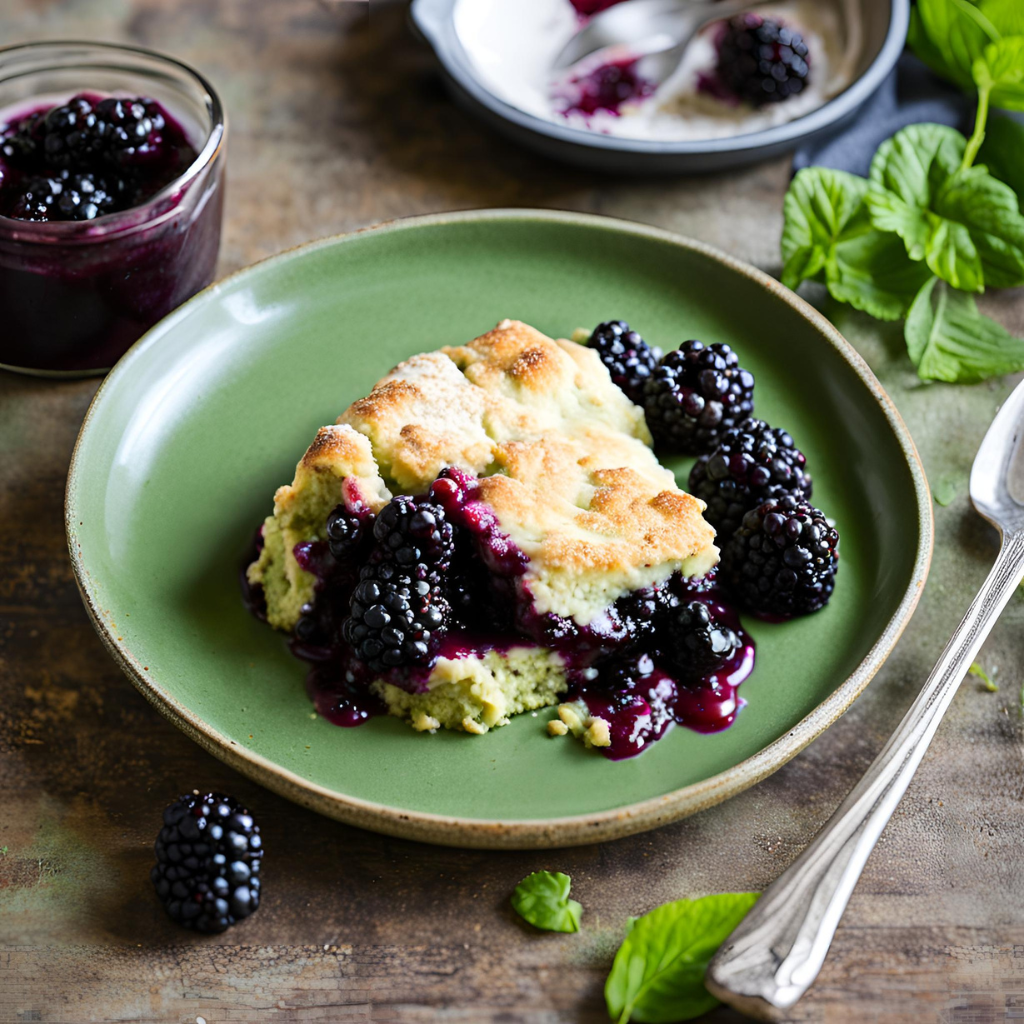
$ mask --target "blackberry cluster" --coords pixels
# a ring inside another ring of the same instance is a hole
[[[728,344],[716,343],[706,346],[698,340],[689,340],[663,358],[644,386],[642,398],[648,427],[657,442],[675,451],[686,454],[701,454],[714,448],[725,432],[750,416],[753,411],[754,377],[739,365],[737,356]]]
[[[260,830],[247,810],[232,797],[214,793],[201,794],[184,795],[165,809],[162,827],[155,844],[156,863],[151,872],[151,878],[159,898],[171,918],[184,927],[206,933],[221,932],[258,910],[260,895],[260,869],[263,852]]]
[[[374,546],[349,601],[349,615],[342,627],[343,636],[358,658],[375,671],[428,663],[451,622],[451,607],[447,598],[447,574],[455,554],[454,529],[441,503],[431,497],[414,498],[403,494],[392,499],[378,514],[373,524]]]
[[[632,330],[627,322],[619,320],[599,324],[591,334],[588,345],[596,350],[602,362],[608,370],[613,382],[637,404],[641,404],[645,382],[653,375],[662,354],[660,349],[649,346],[637,332]]]
[[[809,614],[822,608],[832,596],[838,564],[839,533],[826,520],[822,512],[798,496],[787,495],[766,502],[749,511],[723,550],[721,562],[721,575],[735,596],[749,609],[766,614],[785,616]]]
[[[715,528],[722,543],[735,531],[746,512],[761,502],[787,494],[800,494],[808,499],[812,492],[812,481],[805,468],[807,458],[795,447],[792,437],[784,430],[771,427],[762,420],[749,419],[724,434],[717,448],[697,461],[690,473],[688,491],[708,504],[704,516]]]
[[[439,585],[425,579],[416,579],[389,561],[365,566],[350,600],[350,614],[343,625],[343,636],[358,658],[376,672],[404,666],[427,664],[435,650],[437,642],[449,625],[450,609]]]
[[[415,498],[402,495],[394,498],[381,510],[374,523],[373,533],[381,556],[411,572],[414,566],[423,565],[432,573],[443,572],[449,568],[454,554],[454,531],[440,502]]]
[[[118,209],[122,184],[119,179],[113,179],[94,173],[73,174],[66,169],[52,176],[31,177],[23,180],[9,215],[22,220],[40,222],[56,220],[87,221]]]
[[[85,96],[77,96],[64,105],[52,108],[41,118],[26,125],[29,144],[52,166],[70,169],[127,166],[156,151],[161,141],[161,133],[165,126],[163,114],[155,103],[144,99],[128,100],[109,98],[94,102]]]
[[[803,91],[807,83],[810,69],[808,47],[800,35],[776,21],[751,13],[738,15],[727,22],[718,43],[717,73],[724,86],[738,97],[756,107],[782,101]]]
[[[359,556],[372,534],[373,518],[370,514],[362,516],[351,513],[343,502],[337,506],[329,515],[326,528],[328,543],[332,555],[341,562],[351,562]]]
[[[699,601],[691,601],[681,605],[671,613],[668,634],[669,654],[674,666],[684,680],[697,681],[719,668],[740,648],[740,639],[732,629],[716,621],[707,604]]]
[[[195,155],[191,149],[178,153],[180,131],[175,128],[165,140],[167,121],[159,105],[152,100],[94,99],[81,94],[62,105],[24,117],[7,128],[0,137],[0,156],[5,166],[3,214],[19,219],[35,221],[89,220],[136,205],[184,169],[184,161]]]

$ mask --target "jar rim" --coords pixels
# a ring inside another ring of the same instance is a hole
[[[152,227],[174,213],[173,207],[157,211],[162,206],[187,189],[200,174],[214,162],[224,145],[227,127],[226,115],[216,90],[204,75],[181,60],[147,48],[125,44],[86,40],[60,39],[16,44],[0,47],[0,73],[7,58],[20,53],[29,53],[64,47],[75,47],[138,55],[178,69],[204,92],[212,124],[195,160],[181,174],[144,202],[126,209],[102,215],[88,221],[57,221],[35,222],[0,215],[0,230],[7,234],[14,233],[19,241],[57,242],[63,244],[107,240],[122,233],[131,233],[142,227]],[[146,219],[146,211],[156,213],[154,219]],[[107,229],[95,233],[96,228]]]

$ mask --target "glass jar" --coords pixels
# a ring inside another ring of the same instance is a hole
[[[213,280],[221,234],[226,125],[219,98],[204,77],[178,61],[142,49],[98,43],[50,42],[0,48],[0,127],[36,111],[62,105],[75,95],[154,99],[173,118],[197,156],[184,172],[137,206],[90,220],[33,222],[0,215],[0,367],[34,374],[82,376],[106,370],[152,325]]]

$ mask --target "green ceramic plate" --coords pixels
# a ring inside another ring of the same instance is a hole
[[[904,424],[866,365],[825,319],[771,278],[700,244],[651,229],[595,217],[527,211],[486,211],[405,221],[307,246],[275,257],[205,291],[156,327],[123,358],[101,387],[82,429],[68,479],[67,526],[71,554],[87,607],[114,657],[148,698],[207,749],[267,786],[330,816],[388,833],[450,844],[519,847],[564,845],[601,840],[650,828],[722,800],[777,769],[840,715],[881,665],[912,613],[927,572],[932,538],[930,499],[920,463]],[[238,598],[237,567],[248,540],[314,434],[404,356],[478,336],[503,317],[519,318],[554,336],[620,316],[667,348],[690,336],[731,343],[757,378],[757,413],[789,429],[808,456],[818,502],[842,531],[842,562],[835,599],[822,613],[786,624],[747,623],[758,644],[758,669],[741,691],[748,703],[732,728],[712,736],[677,728],[637,759],[615,763],[544,731],[550,710],[479,737],[458,733],[422,736],[392,718],[345,730],[315,717],[303,689],[304,666],[289,657],[282,638],[249,617]]]

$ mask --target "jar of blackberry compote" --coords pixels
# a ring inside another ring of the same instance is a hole
[[[0,368],[44,375],[83,375],[105,371],[152,325],[213,280],[220,240],[226,124],[218,96],[204,78],[180,62],[148,51],[108,44],[57,42],[0,48]]]

